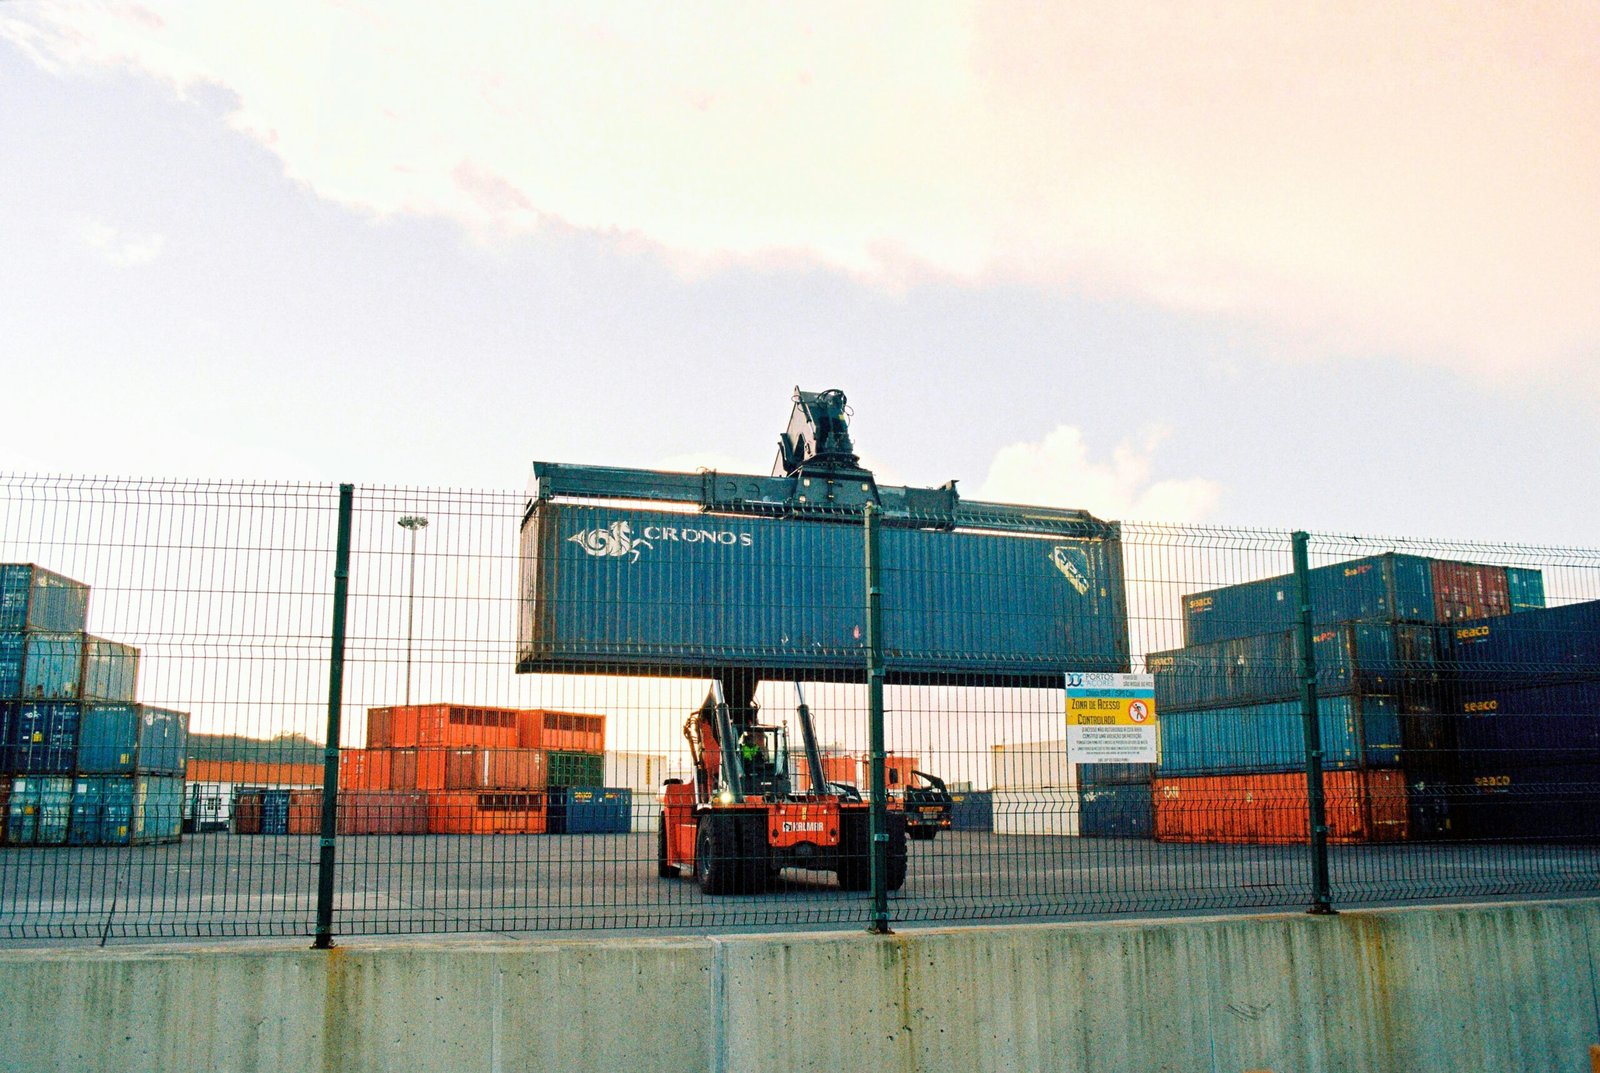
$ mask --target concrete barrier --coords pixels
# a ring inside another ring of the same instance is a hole
[[[328,953],[281,945],[34,950],[0,952],[0,1070],[452,1071],[550,1070],[742,1073],[879,1070],[1329,1071],[1588,1070],[1590,1046],[1600,1042],[1600,900],[1349,912],[1329,919],[1290,915],[914,930],[887,937],[833,933],[671,939],[357,942]]]

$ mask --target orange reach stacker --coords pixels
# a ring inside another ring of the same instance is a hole
[[[792,787],[786,727],[756,723],[754,704],[729,707],[720,681],[714,681],[709,696],[684,726],[695,770],[692,782],[666,780],[658,845],[658,872],[663,878],[692,873],[706,894],[762,893],[772,889],[784,867],[835,872],[844,890],[860,891],[871,888],[869,806],[854,787],[826,781],[808,706],[798,683],[796,716],[807,761],[805,787]],[[905,882],[907,863],[906,823],[903,812],[887,813],[887,890],[898,890]]]

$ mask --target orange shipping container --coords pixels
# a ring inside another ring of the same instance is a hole
[[[389,749],[351,749],[341,751],[339,785],[342,790],[387,790],[391,788],[393,755]]]
[[[418,792],[369,792],[340,793],[337,820],[338,833],[342,835],[384,835],[425,834],[427,830],[427,816],[426,795]]]
[[[1153,781],[1154,831],[1157,841],[1256,844],[1303,844],[1309,840],[1306,775],[1298,773],[1158,778]],[[1390,770],[1324,772],[1323,783],[1330,842],[1348,843],[1403,841],[1409,834],[1408,800],[1404,773]]]
[[[306,790],[290,790],[289,797],[288,832],[292,835],[320,835],[322,790]]]
[[[518,743],[517,710],[441,704],[373,708],[368,711],[368,747],[374,748],[457,747],[463,746],[516,747]]]
[[[517,712],[518,745],[523,748],[540,748],[549,750],[594,753],[603,753],[605,748],[605,715],[530,709]]]
[[[391,788],[398,790],[416,790],[429,791],[445,789],[445,758],[448,750],[436,747],[396,749],[392,751],[391,768]]]
[[[462,748],[448,751],[445,758],[444,788],[448,790],[541,790],[547,785],[547,755],[543,749],[504,749]]]
[[[447,792],[428,794],[428,831],[435,834],[538,834],[546,831],[546,815],[543,793],[494,793]]]

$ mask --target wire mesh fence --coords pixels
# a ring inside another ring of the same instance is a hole
[[[343,647],[334,643],[340,491],[336,486],[25,477],[0,481],[0,933],[16,939],[315,934],[366,934],[867,925],[876,867],[893,924],[1311,905],[1322,860],[1332,906],[1483,897],[1595,893],[1600,878],[1600,551],[1312,535],[1298,576],[1290,532],[1112,523],[1076,513],[964,504],[961,516],[917,504],[885,514],[878,572],[869,576],[860,512],[718,511],[719,477],[706,475],[710,511],[601,498],[363,487],[353,493]],[[883,756],[874,765],[871,661],[881,659]],[[338,735],[329,757],[330,678],[339,667]]]

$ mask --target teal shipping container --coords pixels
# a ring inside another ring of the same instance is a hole
[[[137,676],[140,651],[131,645],[86,635],[84,639],[82,680],[79,694],[81,699],[88,701],[121,702],[131,703],[137,699]]]
[[[47,700],[72,700],[78,698],[83,664],[83,634],[34,631],[0,631],[0,699]]]
[[[1507,567],[1506,572],[1510,604],[1512,612],[1544,608],[1546,604],[1542,571],[1535,569]]]
[[[136,844],[155,844],[178,841],[181,837],[184,794],[184,778],[180,776],[151,775],[136,777],[135,782],[134,822],[132,842]]]
[[[1303,770],[1306,764],[1304,724],[1301,703],[1296,700],[1173,713],[1158,713],[1160,738],[1159,776],[1275,773]],[[1392,697],[1355,694],[1319,699],[1317,713],[1326,770],[1397,767],[1402,759],[1402,728],[1398,704]]]
[[[11,845],[60,845],[65,843],[70,824],[72,793],[72,779],[64,777],[41,777],[25,776],[13,779],[6,823],[6,842]]]
[[[82,631],[86,628],[89,586],[32,564],[0,564],[0,631],[36,630],[58,632]]]
[[[71,823],[67,840],[70,845],[126,845],[132,840],[136,792],[135,778],[129,776],[83,776],[74,780],[71,808]]]
[[[672,512],[562,504],[540,500],[523,520],[519,647],[519,671],[604,669],[612,672],[704,675],[706,667],[742,667],[764,672],[826,671],[859,675],[867,654],[862,525],[818,520]],[[1086,521],[1072,534],[1011,534],[887,527],[882,532],[883,642],[888,676],[923,680],[1128,670],[1129,653],[1120,533],[1115,523]]]
[[[187,714],[146,705],[97,703],[83,705],[79,742],[77,772],[87,774],[182,774],[185,768],[187,745]]]

